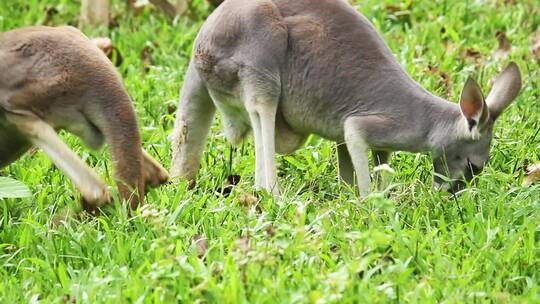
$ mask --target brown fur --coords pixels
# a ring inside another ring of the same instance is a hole
[[[133,209],[144,200],[145,180],[153,187],[168,180],[168,173],[141,149],[141,140],[133,107],[120,75],[105,55],[78,30],[71,27],[28,27],[0,34],[0,91],[0,165],[5,166],[16,159],[33,144],[43,147],[49,147],[53,141],[58,144],[50,147],[55,154],[71,154],[54,140],[56,135],[46,131],[36,132],[37,126],[50,126],[55,130],[64,129],[80,137],[90,148],[98,149],[105,141],[110,147],[120,196],[129,202]],[[102,195],[86,198],[83,190],[83,206],[90,210],[108,201],[110,196],[105,188]],[[85,174],[92,176],[81,163],[58,160],[54,163],[61,168],[72,166],[72,172],[67,172],[79,177]]]

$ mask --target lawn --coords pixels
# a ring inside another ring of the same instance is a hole
[[[334,144],[313,136],[306,147],[289,156],[278,156],[279,174],[283,195],[277,200],[262,192],[253,196],[254,147],[251,140],[236,149],[225,140],[218,118],[214,124],[203,156],[197,187],[189,191],[186,180],[148,192],[146,206],[130,215],[118,202],[99,217],[82,216],[60,220],[69,209],[79,210],[79,193],[42,152],[34,151],[2,170],[1,175],[15,178],[28,184],[34,196],[24,199],[0,199],[0,298],[3,303],[31,302],[56,303],[182,302],[215,303],[322,303],[331,302],[390,303],[540,303],[540,184],[527,188],[521,186],[524,164],[540,161],[540,66],[530,52],[536,29],[540,26],[540,5],[534,0],[405,1],[413,5],[396,1],[358,0],[355,6],[377,26],[401,63],[414,79],[434,93],[457,102],[465,78],[474,74],[487,94],[491,79],[512,59],[520,65],[524,86],[517,99],[496,124],[490,164],[468,189],[455,196],[431,190],[431,155],[396,152],[391,163],[396,172],[393,187],[383,195],[373,195],[365,202],[359,202],[353,190],[338,180]],[[113,10],[115,25],[108,29],[83,29],[88,36],[110,36],[124,59],[119,68],[136,107],[145,148],[170,168],[170,144],[167,139],[173,128],[175,111],[194,37],[210,10],[202,0],[195,0],[188,17],[172,20],[158,12],[145,10],[139,17],[125,11],[124,1],[115,0]],[[77,25],[79,1],[61,0],[0,0],[0,31],[28,25]],[[108,151],[90,152],[74,136],[62,134],[70,146],[112,185],[112,169]],[[508,58],[496,58],[497,32],[504,32],[513,46]],[[242,178],[236,187],[225,187],[230,175]]]

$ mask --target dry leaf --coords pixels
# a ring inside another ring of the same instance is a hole
[[[172,105],[168,105],[167,108],[167,113],[170,114],[174,114],[176,111],[176,106]]]
[[[445,92],[446,92],[447,96],[451,96],[451,87],[450,78],[447,72],[444,72],[440,70],[437,66],[429,65],[428,64],[428,68],[430,72],[440,77],[440,81],[439,85],[443,87]]]
[[[242,206],[247,207],[255,206],[255,209],[257,213],[262,213],[263,210],[260,204],[258,204],[259,200],[257,196],[247,193],[241,193],[238,198],[239,202]]]
[[[237,248],[238,248],[243,251],[248,251],[250,248],[250,238],[252,238],[248,235],[245,235],[236,242]]]
[[[522,184],[525,188],[531,185],[535,182],[536,182],[540,181],[540,162],[534,164],[527,167],[526,169],[526,173]]]
[[[456,47],[455,43],[454,43],[450,40],[449,39],[445,39],[443,42],[444,45],[446,49],[446,54],[452,54],[456,51]]]
[[[149,71],[153,61],[152,60],[151,51],[152,53],[151,47],[147,44],[143,49],[141,53],[142,64],[145,72],[147,72]]]
[[[276,229],[273,225],[269,225],[266,229],[267,234],[272,237],[276,235]]]
[[[494,58],[497,59],[506,59],[511,52],[512,48],[512,46],[505,33],[500,31],[496,33],[496,37],[498,41],[498,46],[496,50],[494,52]]]
[[[467,48],[460,53],[461,57],[465,59],[468,62],[480,62],[482,57],[480,52],[476,50],[471,48]]]
[[[75,304],[73,303],[77,303],[77,298],[74,296],[70,296],[69,294],[65,294],[63,298],[63,303],[65,304],[70,303]]]
[[[194,235],[192,238],[193,245],[196,247],[198,256],[199,258],[204,256],[206,253],[208,249],[208,241],[204,236],[198,235]]]
[[[238,198],[241,205],[246,206],[251,206],[257,203],[258,202],[258,198],[255,196],[251,194],[247,193],[241,193]]]
[[[196,186],[197,182],[196,184],[196,180],[192,179],[190,180],[189,180],[187,189],[189,190],[193,190]]]

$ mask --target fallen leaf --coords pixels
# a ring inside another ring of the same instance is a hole
[[[526,169],[525,175],[522,186],[527,187],[531,185],[535,182],[536,182],[540,181],[540,162],[536,162],[538,163],[531,165],[529,165]]]
[[[63,298],[63,302],[64,304],[71,303],[77,303],[77,300],[75,296],[70,296],[69,294],[65,294]]]
[[[531,51],[534,59],[535,58],[540,64],[540,27],[538,27],[535,33],[535,37],[533,39],[533,43]]]
[[[460,53],[461,57],[465,59],[466,61],[471,62],[480,62],[482,57],[480,52],[472,48],[467,48]]]
[[[151,46],[147,44],[143,49],[141,53],[142,64],[143,68],[146,73],[149,72],[150,68],[150,67],[152,64],[153,63],[151,54],[152,52]]]
[[[91,39],[91,42],[104,52],[105,55],[117,66],[121,65],[122,61],[123,63],[123,58],[119,50],[114,46],[112,41],[110,38],[106,37],[99,37]]]
[[[443,42],[444,45],[446,50],[446,54],[451,54],[455,53],[456,49],[456,44],[454,43],[449,39],[445,39]]]
[[[241,193],[238,198],[241,205],[246,206],[251,206],[257,203],[258,202],[258,198],[255,196],[251,194],[247,193]]]
[[[189,180],[188,185],[188,190],[193,190],[195,188],[197,183],[196,184],[196,180],[192,179],[193,180]]]
[[[237,248],[241,250],[242,251],[248,251],[250,248],[250,241],[251,237],[249,235],[245,235],[236,242]]]
[[[269,225],[266,229],[267,234],[272,237],[276,235],[276,229],[273,225]]]
[[[199,258],[203,257],[206,253],[208,249],[208,241],[204,236],[198,235],[194,235],[192,238],[193,245],[196,247],[198,256]]]
[[[450,78],[447,72],[441,71],[439,67],[432,65],[428,65],[428,68],[431,73],[440,77],[440,81],[439,86],[443,87],[444,91],[447,96],[451,96],[451,91],[452,87],[450,82]]]
[[[108,28],[111,29],[115,29],[119,27],[120,25],[121,20],[123,16],[118,14],[111,16],[109,20]]]
[[[512,46],[505,33],[501,31],[500,31],[496,33],[496,37],[498,41],[498,46],[493,55],[495,59],[506,59],[511,52],[512,48]]]
[[[250,207],[255,206],[255,209],[257,213],[262,213],[262,208],[260,204],[258,204],[259,200],[258,197],[252,194],[248,193],[241,193],[238,198],[239,202],[242,206],[250,208]]]

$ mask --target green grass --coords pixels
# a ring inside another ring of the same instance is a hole
[[[475,73],[486,93],[491,79],[511,58],[521,66],[524,86],[519,98],[497,122],[491,162],[474,185],[456,197],[431,191],[431,156],[397,152],[393,159],[396,185],[387,197],[375,196],[360,204],[352,190],[337,180],[335,149],[331,143],[312,136],[309,145],[290,156],[278,156],[280,181],[286,193],[277,201],[262,193],[259,203],[246,202],[242,195],[252,192],[254,153],[251,141],[233,150],[227,142],[216,119],[204,153],[197,190],[188,192],[186,182],[153,190],[147,196],[147,203],[153,210],[140,210],[130,217],[118,203],[103,216],[70,219],[56,226],[52,222],[68,208],[78,208],[78,193],[42,152],[31,153],[6,168],[2,174],[25,182],[34,193],[32,198],[0,200],[0,300],[6,303],[28,302],[59,303],[73,299],[84,303],[152,302],[279,303],[370,302],[449,303],[540,303],[540,186],[521,188],[523,164],[540,160],[539,109],[540,67],[529,53],[534,31],[540,24],[540,8],[535,0],[499,1],[415,1],[408,11],[395,13],[387,5],[398,1],[358,0],[357,7],[378,27],[403,66],[427,89],[455,101],[467,76]],[[137,109],[145,147],[169,168],[171,147],[166,138],[173,128],[174,114],[168,114],[168,106],[176,106],[193,40],[209,9],[199,0],[193,6],[191,20],[168,21],[162,14],[145,11],[140,17],[125,13],[122,0],[114,2],[119,26],[111,29],[84,29],[89,36],[110,35],[125,58],[120,70]],[[78,2],[66,0],[0,1],[0,31],[36,24],[77,24]],[[63,134],[70,146],[112,184],[109,152],[89,152],[74,136]],[[494,60],[492,53],[497,44],[496,31],[506,32],[514,47],[508,60]],[[242,180],[228,198],[217,193],[229,174],[241,174]],[[146,74],[142,69],[141,50],[148,44],[152,50],[153,65]],[[466,49],[476,50],[481,56],[475,60],[464,55]],[[47,21],[45,10],[54,7],[58,12]],[[194,244],[198,236],[207,239],[207,246]]]

